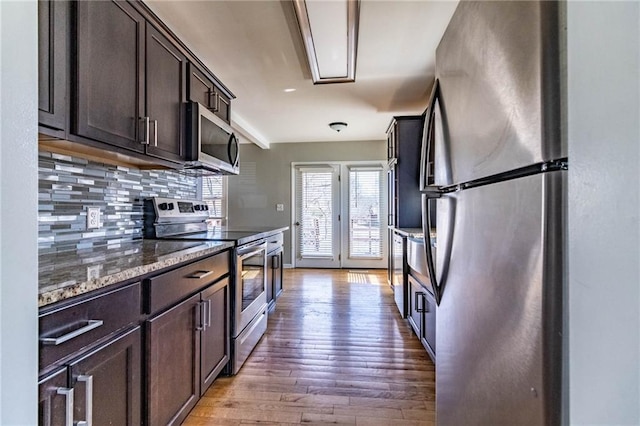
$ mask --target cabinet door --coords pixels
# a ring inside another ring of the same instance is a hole
[[[283,251],[281,248],[273,257],[273,287],[274,297],[277,298],[280,296],[283,290]]]
[[[67,368],[63,367],[39,382],[39,406],[38,408],[39,426],[48,426],[65,425],[70,424],[66,421],[73,415],[73,397],[74,391],[67,386]]]
[[[267,286],[266,291],[267,301],[270,311],[275,305],[276,294],[275,289],[275,278],[274,259],[274,255],[270,254],[267,259]]]
[[[422,313],[423,309],[423,296],[425,291],[418,281],[411,276],[408,276],[408,303],[407,318],[416,335],[421,339],[423,324],[423,317]]]
[[[210,79],[193,64],[189,63],[189,77],[188,100],[198,102],[213,112],[218,116],[228,123],[230,123],[230,98],[225,95]]]
[[[70,379],[74,389],[74,420],[79,421],[85,421],[89,424],[96,426],[107,425],[139,425],[141,418],[141,332],[139,326],[124,335],[92,351],[70,365]]]
[[[147,23],[146,38],[146,115],[150,120],[150,140],[146,150],[147,154],[166,159],[178,161],[185,159],[184,138],[183,134],[185,92],[186,66],[186,57],[165,37],[152,26]]]
[[[229,361],[230,351],[230,343],[229,339],[230,335],[230,310],[229,279],[226,278],[201,293],[205,316],[204,322],[205,324],[201,333],[201,394],[202,396]]]
[[[75,110],[76,118],[75,131],[78,135],[117,146],[140,152],[144,151],[142,136],[147,135],[144,130],[142,101],[144,97],[144,76],[143,72],[145,20],[129,3],[122,1],[81,1],[77,3],[77,68],[76,72],[77,88]]]
[[[388,209],[388,226],[396,226],[396,215],[398,202],[397,197],[396,187],[397,183],[396,176],[396,170],[395,164],[390,166],[387,172]]]
[[[436,312],[437,306],[433,297],[430,292],[426,291],[424,293],[424,327],[421,338],[423,344],[435,362],[436,346]]]
[[[225,95],[218,87],[214,86],[214,100],[215,104],[212,110],[215,114],[226,122],[230,124],[230,98]]]
[[[203,74],[196,66],[189,62],[189,74],[188,97],[189,101],[197,102],[211,110],[215,104],[213,99],[214,87],[214,83]]]
[[[146,376],[147,382],[147,425],[151,426],[173,424],[179,424],[187,415],[199,399],[200,371],[200,347],[199,330],[202,326],[200,312],[200,295],[197,294],[152,319],[147,322],[146,344],[147,352]]]
[[[68,2],[64,1],[43,0],[38,2],[38,101],[38,118],[39,124],[60,130],[66,130],[67,55],[67,36]]]

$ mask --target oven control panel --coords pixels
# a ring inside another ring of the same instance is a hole
[[[174,220],[182,221],[185,220],[205,220],[209,215],[208,206],[205,202],[197,200],[176,199],[156,197],[152,199],[156,216],[156,222],[164,222]]]

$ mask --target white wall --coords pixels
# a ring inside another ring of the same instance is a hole
[[[570,423],[578,425],[640,425],[640,257],[639,204],[640,182],[640,2],[579,2],[569,1],[567,5],[569,175],[569,361]]]
[[[0,100],[0,337],[0,425],[37,425],[37,332],[37,149],[37,5],[35,1],[22,2],[2,0],[0,4]]]

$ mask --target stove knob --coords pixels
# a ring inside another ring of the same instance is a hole
[[[174,208],[174,203],[168,203],[168,205],[167,209],[169,210],[173,210]]]
[[[162,210],[167,210],[168,206],[167,203],[160,203],[158,206],[159,209]]]
[[[203,210],[207,211],[209,210],[208,205],[204,204],[206,205],[201,206],[203,207]]]
[[[201,206],[199,205],[194,205],[194,209],[195,211],[199,211],[201,210]]]

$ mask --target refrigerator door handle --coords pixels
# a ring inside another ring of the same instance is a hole
[[[419,182],[421,191],[425,191],[428,187],[430,183],[430,178],[433,177],[434,170],[433,163],[429,161],[430,157],[430,153],[433,148],[432,143],[433,143],[432,138],[434,122],[434,109],[438,91],[439,83],[438,79],[436,79],[433,86],[423,129],[423,133],[421,151],[420,181]]]
[[[439,198],[440,194],[438,193],[435,197],[428,194],[422,193],[422,221],[424,244],[427,264],[431,285],[433,289],[436,304],[439,305],[442,297],[442,290],[437,282],[434,259],[433,258],[433,251],[431,245],[430,231],[431,227],[430,212],[430,200],[434,198]]]

